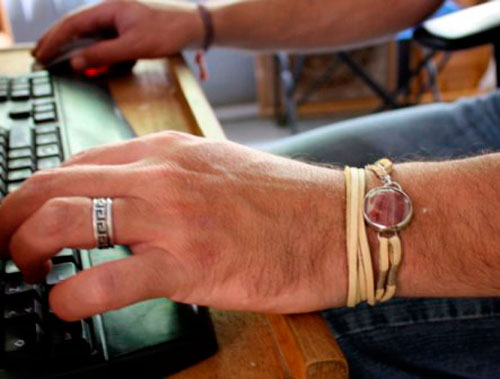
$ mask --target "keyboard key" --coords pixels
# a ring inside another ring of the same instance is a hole
[[[57,156],[53,156],[53,157],[42,158],[38,159],[37,166],[38,169],[41,170],[46,169],[55,168],[59,167],[61,163],[61,159]]]
[[[42,158],[42,157],[55,156],[60,156],[60,152],[59,145],[57,144],[51,144],[49,145],[42,145],[37,147],[36,149],[37,153],[37,157]]]
[[[49,78],[50,76],[49,72],[44,70],[39,70],[41,71],[35,71],[30,73],[29,76],[35,80],[37,79],[35,78]]]
[[[42,292],[41,288],[37,285],[26,284],[23,280],[21,273],[17,273],[13,274],[5,275],[5,279],[4,296],[5,294],[4,301],[7,297],[15,295],[28,293],[35,298],[40,299],[42,298]]]
[[[49,103],[37,105],[34,106],[34,112],[38,113],[43,112],[55,111],[55,104],[51,102]]]
[[[0,147],[0,167],[7,168],[7,163],[6,165],[7,160],[6,153],[6,149],[2,147]]]
[[[42,105],[54,103],[54,99],[52,98],[41,98],[37,99],[33,99],[32,102],[35,107],[37,106],[41,106]]]
[[[57,134],[59,129],[57,125],[53,124],[40,124],[42,125],[37,125],[35,130],[37,134],[51,133],[56,132]]]
[[[16,77],[12,79],[11,84],[13,86],[20,85],[24,85],[28,84],[29,85],[30,78],[25,76],[19,76],[21,77]]]
[[[31,88],[29,83],[16,83],[11,86],[11,90],[12,92],[23,91],[29,91],[30,89]]]
[[[50,122],[56,121],[56,116],[55,112],[49,112],[38,112],[34,113],[34,116],[33,116],[35,123],[39,123]]]
[[[59,264],[54,264],[51,270],[46,278],[46,282],[49,287],[53,286],[64,280],[65,280],[72,276],[76,275],[77,271],[75,263],[61,263]]]
[[[53,314],[50,314],[48,324],[48,337],[51,348],[51,358],[57,362],[64,363],[72,363],[67,361],[80,361],[88,358],[92,352],[92,340],[90,332],[90,328],[87,322],[83,320],[74,322],[66,322],[59,319]]]
[[[33,146],[33,132],[32,128],[26,125],[16,125],[11,129],[9,141],[9,147],[12,149],[20,148],[29,147]]]
[[[6,185],[6,181],[4,179],[0,179],[0,194],[2,195],[2,199],[8,192],[8,189]]]
[[[39,85],[43,85],[50,84],[51,82],[50,78],[48,76],[44,76],[42,77],[36,77],[32,79],[32,83],[34,86]]]
[[[13,274],[20,273],[20,271],[19,269],[12,260],[9,260],[5,262],[4,269],[5,274]]]
[[[25,119],[30,117],[31,115],[31,107],[27,106],[22,106],[24,107],[17,107],[11,110],[9,113],[10,118],[15,120],[20,119]]]
[[[8,91],[6,90],[0,90],[0,102],[5,102],[8,98]]]
[[[0,165],[0,180],[6,180],[7,172],[4,166]]]
[[[34,166],[34,161],[30,158],[19,158],[17,159],[9,160],[8,165],[9,170],[24,168],[31,168],[34,172],[35,167]]]
[[[30,168],[26,168],[24,169],[12,170],[8,172],[7,178],[9,182],[14,182],[23,181],[32,175],[34,170]]]
[[[55,133],[49,133],[45,134],[40,134],[36,136],[36,145],[42,145],[54,143],[57,143],[59,139],[58,135]]]
[[[79,252],[69,248],[62,249],[59,253],[52,257],[52,260],[53,264],[71,263],[75,265],[77,268],[81,268],[81,264],[80,259]]]
[[[10,159],[28,157],[33,157],[33,152],[31,148],[30,147],[26,147],[26,148],[13,149],[8,152],[8,156]]]
[[[38,323],[25,323],[18,320],[13,320],[5,323],[4,348],[4,362],[9,365],[14,364],[28,364],[40,358],[40,354],[42,350],[43,333],[42,329]]]
[[[34,97],[37,98],[52,96],[53,92],[52,91],[52,86],[49,84],[38,84],[33,86],[32,91]]]
[[[3,313],[4,319],[8,320],[13,319],[24,318],[24,322],[29,319],[32,322],[41,322],[42,318],[42,310],[41,303],[35,298],[29,294],[21,294],[13,296],[9,296],[4,299],[3,306]]]
[[[10,96],[13,101],[21,101],[28,100],[30,97],[30,93],[29,89],[25,89],[27,90],[21,90],[11,91],[11,92]]]

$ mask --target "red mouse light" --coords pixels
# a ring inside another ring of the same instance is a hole
[[[101,66],[99,67],[93,67],[85,69],[84,72],[83,72],[86,77],[90,78],[97,77],[99,76],[108,74],[110,70],[109,71],[109,66]]]

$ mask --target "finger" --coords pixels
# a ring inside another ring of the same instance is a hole
[[[8,240],[17,228],[32,214],[51,198],[77,196],[94,198],[107,197],[115,198],[120,197],[129,197],[135,187],[131,185],[131,181],[137,181],[138,173],[135,167],[124,165],[122,166],[77,166],[38,171],[31,177],[17,190],[7,196],[0,205],[0,251],[5,254],[8,244]]]
[[[116,63],[140,58],[137,51],[131,50],[131,46],[136,45],[137,37],[133,33],[129,33],[114,39],[103,41],[96,44],[86,49],[81,53],[75,56],[71,60],[71,66],[78,72],[90,67],[96,67],[110,65]]]
[[[151,154],[153,146],[149,142],[149,137],[144,137],[139,139],[132,139],[108,145],[100,146],[88,149],[72,156],[64,162],[63,161],[62,167],[87,164],[104,165],[115,165],[132,163],[142,159]]]
[[[73,39],[86,34],[96,33],[98,30],[114,28],[114,19],[115,13],[119,5],[114,2],[108,2],[103,4],[88,8],[73,14],[63,19],[50,28],[41,39],[36,48],[36,58],[42,62],[46,62],[56,55],[61,47]]]
[[[95,314],[123,307],[136,302],[148,299],[162,297],[168,297],[172,298],[179,288],[183,287],[183,272],[177,260],[171,255],[163,251],[154,251],[103,264],[81,272],[75,276],[64,281],[54,287],[51,292],[49,298],[50,306],[59,317],[68,321],[83,319]]]
[[[13,260],[23,273],[26,281],[35,282],[43,278],[45,271],[40,269],[52,256],[64,248],[83,249],[88,249],[96,247],[92,217],[93,204],[91,198],[71,197],[69,198],[55,198],[48,201],[21,225],[16,231],[12,237],[9,245],[9,249]],[[114,243],[121,245],[132,245],[140,242],[144,242],[147,237],[147,230],[144,226],[144,219],[138,213],[139,206],[135,205],[138,200],[132,199],[117,198],[113,200],[112,213]]]

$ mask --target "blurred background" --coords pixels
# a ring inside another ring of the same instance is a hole
[[[343,52],[333,51],[328,53],[299,55],[282,52],[274,54],[256,54],[232,49],[213,49],[206,55],[211,79],[202,85],[229,138],[238,142],[250,145],[256,145],[355,116],[421,103],[437,101],[451,101],[464,96],[472,96],[496,88],[494,61],[490,47],[486,46],[451,54],[429,51],[412,41],[412,31],[408,30],[376,45]],[[0,37],[0,45],[33,43],[49,25],[65,14],[83,5],[95,4],[99,0],[0,0],[5,35]],[[438,16],[483,2],[479,0],[457,0],[446,2]],[[192,66],[194,53],[186,51],[185,57]]]

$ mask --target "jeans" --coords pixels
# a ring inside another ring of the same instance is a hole
[[[477,299],[397,299],[372,307],[363,304],[356,307],[325,310],[323,314],[348,361],[352,378],[500,378],[500,299],[493,298]],[[377,114],[343,122],[284,139],[261,148],[274,153],[316,161],[361,167],[385,156],[397,161],[419,159],[443,159],[464,157],[489,152],[500,151],[500,91],[482,97],[463,100],[450,104],[434,104]]]

